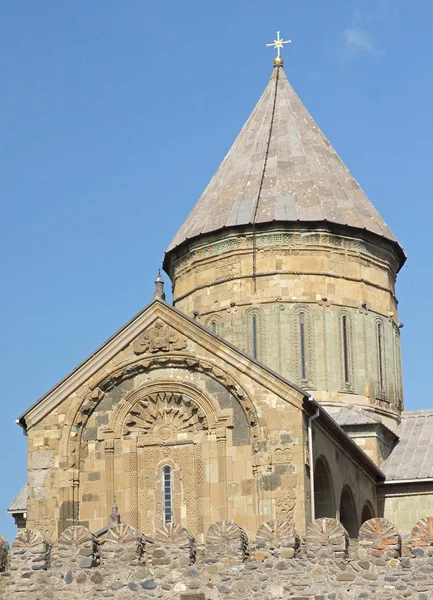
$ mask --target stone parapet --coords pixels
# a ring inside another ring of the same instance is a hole
[[[35,530],[24,530],[19,533],[10,551],[4,538],[0,539],[0,599],[5,600],[19,599],[32,600],[56,599],[69,600],[152,598],[191,600],[211,600],[237,598],[316,600],[348,600],[377,598],[430,600],[433,596],[433,517],[426,517],[414,526],[411,536],[402,540],[392,524],[385,519],[375,518],[363,523],[357,540],[351,540],[340,522],[330,518],[318,519],[309,525],[304,541],[288,521],[267,521],[259,527],[255,540],[249,540],[243,530],[231,521],[218,521],[209,528],[204,548],[196,548],[193,536],[181,526],[165,526],[156,532],[154,540],[123,523],[110,526],[94,534],[82,526],[69,527],[55,545]]]

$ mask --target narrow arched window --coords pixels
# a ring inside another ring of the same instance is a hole
[[[215,320],[214,319],[211,323],[211,330],[214,335],[217,335],[217,324]]]
[[[342,340],[343,362],[343,367],[344,381],[346,384],[350,384],[350,368],[349,345],[349,323],[347,315],[343,315],[341,323],[342,329]]]
[[[384,366],[383,362],[384,358],[384,344],[383,327],[382,323],[378,322],[377,325],[377,346],[378,364],[378,368],[379,386],[380,392],[384,392]]]
[[[301,375],[302,380],[307,380],[307,371],[306,348],[306,334],[305,313],[301,312],[299,315],[299,333],[300,353]]]
[[[163,514],[163,518],[164,524],[169,524],[173,522],[173,508],[172,485],[172,469],[168,466],[164,466],[162,473],[162,492]]]
[[[395,325],[394,327],[394,334],[393,338],[394,342],[394,371],[395,383],[396,395],[395,400],[398,408],[402,408],[402,384],[401,361],[399,331]]]
[[[253,357],[254,359],[258,359],[258,320],[257,315],[253,314],[252,317],[252,351]]]

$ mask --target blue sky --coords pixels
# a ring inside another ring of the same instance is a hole
[[[0,2],[0,195],[2,203],[1,263],[3,291],[0,296],[2,382],[0,532],[12,539],[16,528],[5,510],[26,479],[26,440],[14,419],[151,300],[154,281],[164,250],[207,184],[261,94],[271,74],[273,51],[264,45],[273,40],[277,29],[294,42],[284,52],[286,73],[303,101],[410,256],[398,279],[397,294],[400,301],[406,409],[433,407],[429,381],[432,359],[433,326],[429,308],[433,292],[431,265],[433,99],[431,30],[433,22],[433,3],[429,0],[315,0],[268,2],[261,0],[190,0],[183,2],[146,0],[74,2],[16,0]]]

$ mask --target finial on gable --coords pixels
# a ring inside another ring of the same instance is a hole
[[[159,268],[158,271],[158,275],[155,281],[155,290],[153,296],[153,300],[158,299],[165,300],[166,296],[165,297],[164,286],[164,281],[161,275],[160,270]]]

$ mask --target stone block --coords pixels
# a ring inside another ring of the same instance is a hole
[[[52,467],[54,462],[55,453],[51,450],[41,450],[35,451],[31,454],[31,461],[32,469],[48,469]]]

